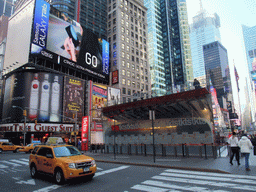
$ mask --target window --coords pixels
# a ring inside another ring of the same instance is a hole
[[[113,33],[117,32],[116,31],[116,27],[117,26],[113,27]]]
[[[116,34],[113,35],[113,40],[116,40]]]
[[[139,71],[139,67],[140,66],[136,65],[136,71]]]
[[[122,88],[122,94],[126,94],[126,88]]]
[[[130,59],[130,55],[128,53],[127,55],[127,59],[129,60]]]
[[[122,41],[124,41],[124,35],[121,36]]]
[[[116,18],[113,19],[113,24],[116,24]]]
[[[128,89],[128,95],[131,95],[131,89]],[[129,84],[129,86],[130,86],[130,85]]]
[[[124,20],[122,18],[121,23],[123,26],[124,24]]]
[[[123,50],[125,46],[123,42],[121,46],[122,48]]]
[[[134,32],[131,32],[131,37],[134,37]]]
[[[127,36],[126,41],[128,44],[129,42],[129,38]]]
[[[122,52],[122,56],[124,59],[124,52]]]
[[[126,35],[129,35],[129,30],[127,28],[126,33]]]
[[[126,15],[126,19],[129,20],[129,17],[127,13]]]
[[[122,61],[122,65],[124,68],[125,64],[125,61]]]
[[[122,82],[122,84],[125,85],[126,83],[126,81],[123,77]],[[124,94],[125,94],[125,93],[124,92]]]
[[[132,72],[132,78],[135,79],[135,74],[136,73]]]
[[[141,75],[137,74],[137,80],[140,80],[140,76]]]
[[[124,27],[121,28],[122,33],[126,32],[125,31]]]
[[[135,66],[136,65],[132,64],[132,69],[135,70]]]
[[[135,88],[135,81],[132,82],[132,87]]]
[[[129,53],[129,48],[130,48],[127,44],[127,50]]]
[[[117,8],[116,7],[116,3],[113,4],[113,9]]]
[[[123,17],[124,16],[124,12],[121,12],[121,16]]]
[[[129,86],[131,86],[131,81],[129,79],[127,82],[128,87]],[[129,95],[129,92],[128,93]]]
[[[137,82],[137,89],[140,89],[140,84],[141,83]]]
[[[129,71],[127,71],[127,77],[130,77],[131,76],[131,72]]]
[[[126,27],[129,27],[129,23],[127,21],[126,23]]]
[[[125,70],[123,68],[122,73],[122,75],[125,76]]]
[[[127,66],[128,70],[130,67],[130,63],[128,61]]]

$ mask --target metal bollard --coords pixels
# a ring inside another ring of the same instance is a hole
[[[122,154],[122,143],[120,146],[120,154]]]
[[[144,155],[147,156],[146,149],[146,144],[144,144]]]
[[[174,154],[176,158],[177,156],[177,146],[174,146]]]
[[[141,142],[141,156],[143,153],[143,144]]]
[[[185,156],[184,144],[182,144],[182,154],[184,158]]]
[[[138,147],[136,143],[135,150],[137,156],[138,154]]]
[[[107,154],[109,154],[109,146],[107,144]]]
[[[199,155],[202,159],[202,146],[199,146]]]
[[[186,157],[189,157],[189,148],[186,144],[185,146],[185,151]]]
[[[206,144],[204,144],[205,155],[205,159],[207,159],[207,155]]]

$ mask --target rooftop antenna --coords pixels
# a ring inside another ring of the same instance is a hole
[[[200,1],[200,11],[204,11],[203,10],[202,0],[198,0]]]

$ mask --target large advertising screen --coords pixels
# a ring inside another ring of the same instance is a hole
[[[57,74],[41,72],[24,72],[22,73],[17,73],[12,75],[6,79],[5,86],[3,105],[3,122],[20,122],[24,121],[23,110],[27,110],[27,115],[26,117],[28,122],[34,122],[36,119],[40,122],[61,122],[62,106],[62,100],[63,76]]]
[[[82,120],[84,109],[84,86],[85,82],[81,80],[75,78],[67,77],[66,75],[64,82],[64,97],[63,108],[64,122],[75,122],[75,118],[77,115],[77,122],[81,122]]]
[[[121,93],[120,89],[109,87],[108,88],[108,106],[110,106],[120,104],[120,101]]]
[[[49,12],[51,8],[49,4],[43,0],[36,0],[35,12],[32,33],[31,50],[30,55],[35,56],[42,57],[56,63],[77,69],[77,70],[81,70],[101,80],[108,81],[109,75],[109,43],[105,40],[99,38],[90,30],[81,26],[80,23],[70,19],[62,13],[62,18],[57,17]]]

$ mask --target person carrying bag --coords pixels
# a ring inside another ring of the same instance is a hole
[[[228,143],[230,145],[231,149],[230,160],[230,164],[233,165],[232,160],[233,162],[234,155],[235,155],[237,162],[238,165],[240,165],[240,160],[239,151],[240,149],[238,145],[238,137],[237,139],[236,134],[237,133],[233,132],[231,137],[229,138]]]
[[[244,134],[240,140],[239,139],[238,146],[239,146],[241,150],[241,154],[243,154],[245,158],[245,165],[246,171],[250,171],[249,165],[249,161],[250,149],[251,151],[253,144],[252,146],[252,142],[248,138],[246,134]]]

